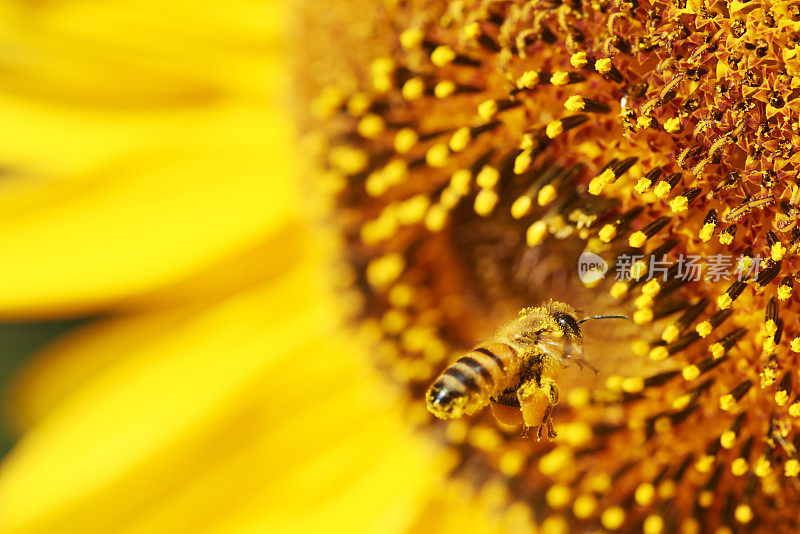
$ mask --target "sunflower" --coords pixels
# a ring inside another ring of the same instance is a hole
[[[310,202],[299,186],[287,81],[286,7],[277,1],[131,2],[2,2],[0,106],[6,120],[2,148],[0,247],[5,253],[0,264],[0,306],[7,357],[16,341],[33,338],[26,346],[46,344],[26,359],[3,386],[3,429],[16,442],[0,464],[0,531],[5,533],[265,531],[269,532],[348,531],[403,532],[438,523],[443,531],[486,522],[482,512],[469,509],[459,488],[444,491],[441,481],[454,460],[410,431],[401,392],[383,387],[363,355],[362,341],[344,333],[340,321],[342,303],[329,292],[331,273],[322,260],[332,255],[332,246],[306,222]]]
[[[373,334],[375,361],[391,381],[405,386],[419,426],[459,458],[451,476],[476,488],[501,487],[506,509],[521,506],[546,533],[606,530],[658,534],[662,532],[797,531],[800,496],[798,365],[800,338],[797,291],[800,199],[797,144],[800,121],[800,10],[794,2],[690,0],[450,1],[337,2],[323,14],[308,9],[303,23],[330,38],[317,48],[309,47],[302,75],[312,102],[306,122],[308,150],[333,188],[331,220],[344,242],[340,255],[352,321]],[[588,311],[630,315],[631,321],[603,329],[586,325],[587,352],[601,372],[596,378],[575,372],[563,378],[566,394],[554,412],[556,440],[531,441],[487,413],[443,422],[425,414],[425,392],[444,368],[518,312],[551,297]],[[577,265],[602,267],[579,273]]]

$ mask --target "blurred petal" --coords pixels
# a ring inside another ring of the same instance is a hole
[[[269,239],[291,210],[291,124],[279,95],[284,94],[287,76],[279,38],[284,19],[282,3],[237,0],[230,4],[212,0],[176,5],[136,0],[104,3],[77,1],[44,4],[0,1],[0,113],[13,127],[0,132],[0,165],[6,173],[0,183],[0,247],[9,253],[1,263],[0,317],[13,318],[84,313],[106,308],[121,299],[150,294],[185,277],[195,276],[232,255],[240,255]]]

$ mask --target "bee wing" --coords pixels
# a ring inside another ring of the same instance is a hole
[[[537,346],[546,354],[556,360],[561,362],[565,367],[575,364],[581,368],[585,365],[591,369],[596,373],[597,369],[588,362],[584,357],[583,346],[580,339],[573,339],[566,337],[557,337],[544,335],[539,340]]]

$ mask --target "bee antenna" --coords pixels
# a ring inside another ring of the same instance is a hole
[[[596,319],[626,319],[630,318],[628,316],[620,315],[600,315],[602,316],[597,316],[587,317],[579,321],[579,325],[589,320]]]

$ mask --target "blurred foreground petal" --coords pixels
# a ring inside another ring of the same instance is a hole
[[[402,510],[419,505],[420,492],[440,476],[422,449],[401,430],[399,419],[385,416],[392,410],[392,395],[371,385],[365,370],[352,355],[356,348],[329,333],[334,307],[319,298],[306,269],[297,269],[268,288],[239,296],[158,332],[145,322],[130,325],[117,361],[95,374],[65,398],[25,435],[0,468],[0,501],[4,502],[0,531],[17,533],[62,531],[101,532],[140,524],[145,532],[175,532],[175,524],[188,531],[187,522],[197,521],[197,531],[224,519],[220,510],[235,509],[232,526],[301,518],[308,509],[351,496],[360,497],[368,487],[377,507],[381,489],[373,478],[383,473],[385,499],[399,494]],[[93,352],[110,340],[89,327],[85,334],[86,349]],[[339,519],[342,532],[356,519],[342,512],[325,520]],[[380,521],[387,511],[371,509],[360,521]],[[284,516],[266,505],[279,495],[288,500],[278,504]],[[66,349],[77,352],[76,340]],[[78,361],[74,353],[65,359]]]

